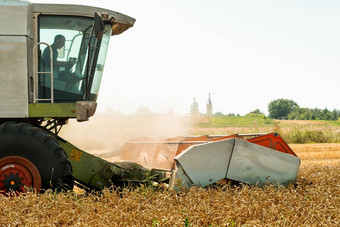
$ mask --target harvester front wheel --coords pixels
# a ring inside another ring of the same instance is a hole
[[[26,123],[11,123],[7,122],[0,126],[0,192],[6,193],[10,191],[25,192],[27,188],[33,188],[38,191],[46,189],[60,189],[64,188],[69,189],[73,188],[72,168],[70,163],[67,159],[66,153],[59,144],[54,137],[43,130]]]
[[[25,187],[31,187],[40,192],[41,186],[41,177],[39,171],[32,162],[25,158],[18,156],[8,156],[1,159],[0,162],[0,190],[5,192],[12,191],[21,192],[25,192],[27,188]]]

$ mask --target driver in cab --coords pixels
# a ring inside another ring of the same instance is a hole
[[[63,48],[65,44],[65,38],[63,35],[59,34],[55,36],[53,44],[51,46],[52,51],[53,69],[54,78],[66,82],[66,86],[65,89],[68,90],[72,90],[73,84],[79,81],[81,79],[72,74],[68,73],[73,66],[76,62],[76,58],[70,58],[70,61],[59,61],[57,60],[58,56],[58,51],[56,50]],[[45,72],[49,72],[50,70],[50,58],[51,60],[50,52],[50,48],[46,47],[43,52],[42,56],[43,66]],[[78,91],[77,88],[76,91]]]
[[[61,49],[65,44],[65,38],[64,36],[59,34],[60,35],[56,35],[54,39],[54,43],[51,46],[52,50],[53,68],[56,69],[60,67],[64,67],[68,69],[72,68],[72,67],[76,62],[77,61],[73,59],[70,61],[57,61],[58,55],[57,49]],[[44,63],[45,68],[49,69],[50,67],[50,48],[48,47],[46,47],[43,52],[42,58]]]

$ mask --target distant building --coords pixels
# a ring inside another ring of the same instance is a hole
[[[197,103],[195,98],[194,97],[194,101],[191,105],[190,110],[190,115],[193,116],[197,116],[204,115],[209,116],[207,117],[213,116],[212,103],[210,93],[209,94],[208,101],[206,105],[206,114],[201,114],[199,111],[198,103]]]
[[[194,97],[194,101],[192,105],[191,106],[190,112],[191,116],[199,116],[200,114],[198,107],[198,103],[196,101]]]
[[[212,108],[212,104],[210,94],[209,92],[208,104],[207,102],[206,108],[206,112],[208,117],[212,116],[213,114]]]

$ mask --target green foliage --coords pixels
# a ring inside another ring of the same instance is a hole
[[[338,120],[339,118],[339,110],[338,112],[335,108],[332,112],[333,116],[333,120]]]
[[[269,103],[268,106],[269,117],[271,118],[278,119],[288,119],[288,115],[293,111],[298,108],[299,108],[298,104],[293,101],[294,100],[284,99],[278,99]]]
[[[306,122],[296,121],[288,121],[282,120],[280,121],[261,117],[255,118],[259,115],[250,114],[250,116],[239,117],[219,116],[210,117],[208,123],[196,124],[196,129],[190,134],[199,135],[203,135],[207,134],[216,135],[223,135],[221,134],[229,135],[237,133],[240,134],[246,133],[271,132],[276,132],[288,143],[340,143],[340,120],[334,121],[310,121]]]
[[[275,124],[280,129],[279,133],[284,140],[288,143],[296,143],[300,144],[309,143],[340,143],[340,120],[336,121],[312,121],[306,122],[301,124],[301,121],[284,121],[276,122]]]
[[[157,219],[153,219],[152,221],[152,225],[153,227],[158,226],[159,226],[159,221]]]
[[[217,112],[213,115],[216,116],[240,116],[240,114],[231,113],[227,114],[223,114],[222,112]]]
[[[217,112],[213,115],[216,116],[223,116],[225,115],[221,112]]]
[[[320,120],[337,121],[338,119],[338,115],[337,110],[330,111],[326,108],[323,110],[317,108],[313,109],[303,108],[297,108],[294,110],[288,115],[288,119],[293,120]]]
[[[300,144],[309,143],[326,143],[337,142],[332,140],[335,138],[330,133],[319,130],[295,130],[289,133],[286,143],[287,142],[290,143],[296,143]]]
[[[254,109],[256,110],[249,112],[251,113],[260,114],[264,114],[258,109]]]
[[[186,219],[184,221],[184,225],[185,227],[189,227],[190,225],[189,219],[187,216]]]
[[[327,124],[331,126],[340,126],[340,119],[339,117],[337,121],[327,121]]]
[[[259,118],[262,119],[260,118],[267,119],[267,117],[262,113],[255,113],[251,112],[251,113],[246,114],[245,117],[255,118]]]
[[[254,126],[255,123],[258,126],[272,124],[273,120],[266,118],[264,114],[255,114],[251,113],[244,116],[214,116],[207,118],[209,119],[209,123],[197,123],[196,126],[201,127],[228,127],[226,126],[235,127],[245,127]]]
[[[261,118],[266,119],[266,117],[259,109],[255,109],[257,110],[252,111],[249,113],[245,115],[245,117],[256,118]]]
[[[317,108],[313,109],[305,108],[300,108],[293,100],[283,99],[279,99],[273,101],[268,104],[269,118],[279,119],[302,120],[325,120],[329,121],[332,120],[337,121],[339,117],[339,111],[335,109],[332,111],[330,111],[326,108],[323,110]]]

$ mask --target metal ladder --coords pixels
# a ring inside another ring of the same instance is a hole
[[[34,83],[33,88],[33,103],[37,103],[40,101],[50,101],[52,104],[54,101],[53,80],[53,51],[50,45],[44,42],[38,42],[38,43],[34,45],[33,50],[33,79]],[[39,65],[37,53],[36,49],[40,44],[46,45],[50,50],[50,71],[44,72],[40,72],[39,69]],[[50,99],[39,99],[38,89],[39,75],[40,74],[50,74],[50,78],[51,84],[50,89],[51,87],[51,94]]]

